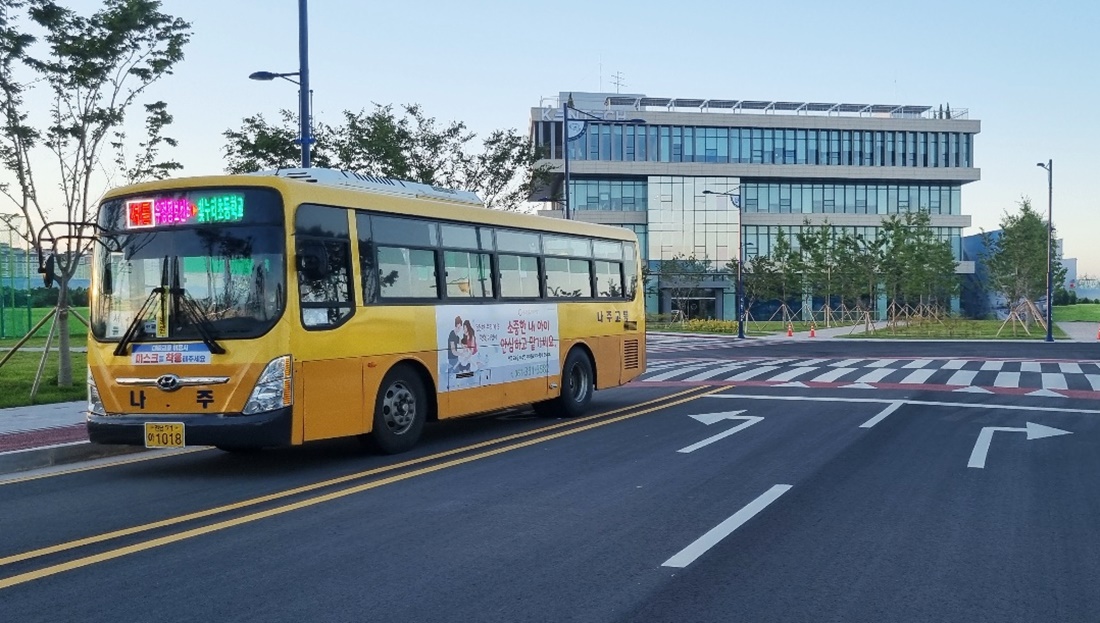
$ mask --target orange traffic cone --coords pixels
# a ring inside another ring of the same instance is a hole
[[[816,328],[815,324],[811,324],[810,332],[809,337],[811,338],[815,338],[816,336]]]
[[[788,337],[793,337],[793,327],[791,323],[788,323],[788,327],[787,334]]]

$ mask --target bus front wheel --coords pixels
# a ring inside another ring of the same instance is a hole
[[[545,417],[563,417],[572,418],[582,415],[590,402],[595,389],[595,376],[592,362],[584,351],[575,347],[567,356],[561,373],[561,393],[557,398],[533,404],[536,414]]]
[[[377,397],[373,420],[373,430],[370,436],[370,440],[373,446],[382,452],[389,454],[401,453],[412,448],[419,439],[427,416],[428,402],[423,385],[418,375],[408,365],[399,365],[388,372],[383,380]]]

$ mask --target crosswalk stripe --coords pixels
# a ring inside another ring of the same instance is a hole
[[[857,363],[863,361],[863,359],[848,359],[830,364],[828,364],[832,367],[842,368],[853,367]]]
[[[809,373],[818,369],[818,366],[800,366],[779,374],[768,380],[782,382],[790,381],[804,374]]]
[[[690,366],[677,367],[669,371],[660,373],[647,378],[648,381],[660,381],[684,374],[695,372],[701,369],[710,367],[713,364],[699,364]]]
[[[1019,387],[1021,373],[1015,372],[999,372],[994,383],[994,387],[1002,387],[1015,388]]]
[[[724,365],[716,368],[710,368],[702,372],[683,379],[683,381],[699,381],[711,379],[728,372],[742,368],[747,364],[744,363]]]
[[[1068,389],[1066,380],[1063,374],[1059,373],[1042,373],[1042,385],[1044,389]]]
[[[857,368],[837,368],[818,376],[811,380],[814,382],[834,382],[846,374],[857,371]]]
[[[899,360],[895,359],[881,359],[883,360],[878,360],[865,367],[874,368],[882,368],[890,366],[890,364],[896,363]]]
[[[974,378],[977,374],[977,371],[969,370],[959,370],[947,381],[947,385],[956,385],[967,386],[971,385]]]
[[[857,383],[872,383],[881,381],[882,379],[896,371],[894,368],[880,368],[866,374],[855,381]]]
[[[726,379],[728,381],[743,381],[751,379],[755,377],[778,369],[778,366],[765,366],[747,371],[733,376]]]
[[[1100,375],[1088,374],[1087,373],[1086,377],[1092,387],[1093,391],[1100,391]]]
[[[1031,361],[1021,362],[1021,372],[1031,372],[1040,373],[1042,372],[1042,368],[1040,363]]]
[[[1000,371],[1003,367],[1005,362],[1001,361],[985,361],[979,370],[984,371]]]
[[[926,382],[931,375],[937,371],[936,369],[918,369],[909,374],[906,378],[901,381],[902,384],[920,384]]]
[[[1076,363],[1069,363],[1063,362],[1058,364],[1061,372],[1064,373],[1078,374],[1082,373],[1080,366]]]
[[[904,369],[917,369],[922,368],[932,362],[932,360],[926,359],[918,359],[920,360],[915,360],[901,367]]]
[[[949,370],[960,370],[966,365],[966,360],[952,359],[945,364],[942,369]]]
[[[792,365],[799,366],[819,366],[824,363],[832,360],[824,357],[824,359],[812,359],[805,361],[799,362]]]

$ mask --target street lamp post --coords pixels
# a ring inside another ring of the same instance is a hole
[[[571,218],[571,209],[569,193],[570,185],[569,143],[583,136],[587,125],[588,119],[574,119],[574,130],[570,128],[570,111],[587,117],[592,120],[612,124],[646,124],[645,120],[640,118],[628,119],[603,119],[582,110],[577,109],[571,106],[568,101],[561,102],[562,116],[563,138],[562,147],[564,180],[563,201],[563,213],[566,220]]]
[[[1050,158],[1047,163],[1040,162],[1036,165],[1046,170],[1048,179],[1048,203],[1047,270],[1046,336],[1045,342],[1054,342],[1052,321],[1053,315],[1053,258],[1052,239],[1053,235],[1052,224],[1052,184],[1053,162]]]
[[[302,168],[309,168],[311,164],[311,145],[314,139],[311,134],[311,117],[310,102],[311,92],[309,82],[307,0],[299,0],[299,72],[279,73],[264,71],[253,72],[248,78],[255,80],[269,81],[279,77],[300,86],[299,88],[301,163]],[[294,80],[290,76],[297,76],[299,80]]]
[[[738,210],[738,255],[736,283],[736,310],[738,326],[738,339],[745,339],[744,326],[745,311],[743,298],[743,265],[745,256],[744,247],[742,221],[742,211],[738,184],[734,189],[723,192],[718,192],[704,189],[701,194],[708,195],[718,195],[728,197]]]

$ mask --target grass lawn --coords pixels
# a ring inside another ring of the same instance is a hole
[[[1077,304],[1079,305],[1056,306],[1053,309],[1054,322],[1069,322],[1073,321],[1090,322],[1100,322],[1100,304]]]
[[[30,392],[42,352],[18,352],[0,368],[0,408],[30,405]],[[49,356],[34,404],[41,404],[82,400],[86,398],[86,355],[82,353],[72,353],[73,386],[68,388],[57,388],[58,355],[55,350]]]
[[[13,310],[5,308],[4,313],[6,317],[5,328],[6,337],[0,335],[0,348],[10,347],[17,343],[28,331],[26,309]],[[70,313],[69,322],[69,331],[75,345],[83,345],[87,332],[87,327]],[[26,345],[40,347],[44,346],[46,336],[52,320],[46,322]],[[53,308],[33,308],[32,313],[32,327],[48,313]],[[75,307],[71,308],[86,319],[88,318],[88,308]],[[53,343],[57,345],[58,336],[56,332]]]
[[[945,319],[941,322],[933,321],[898,326],[893,328],[884,328],[868,334],[858,333],[841,337],[857,339],[1000,339],[1041,340],[1045,339],[1045,329],[1037,324],[1033,324],[1028,328],[1030,336],[1019,323],[1010,323],[1006,325],[1000,320]],[[1055,338],[1067,338],[1066,334],[1055,325],[1053,332]]]

